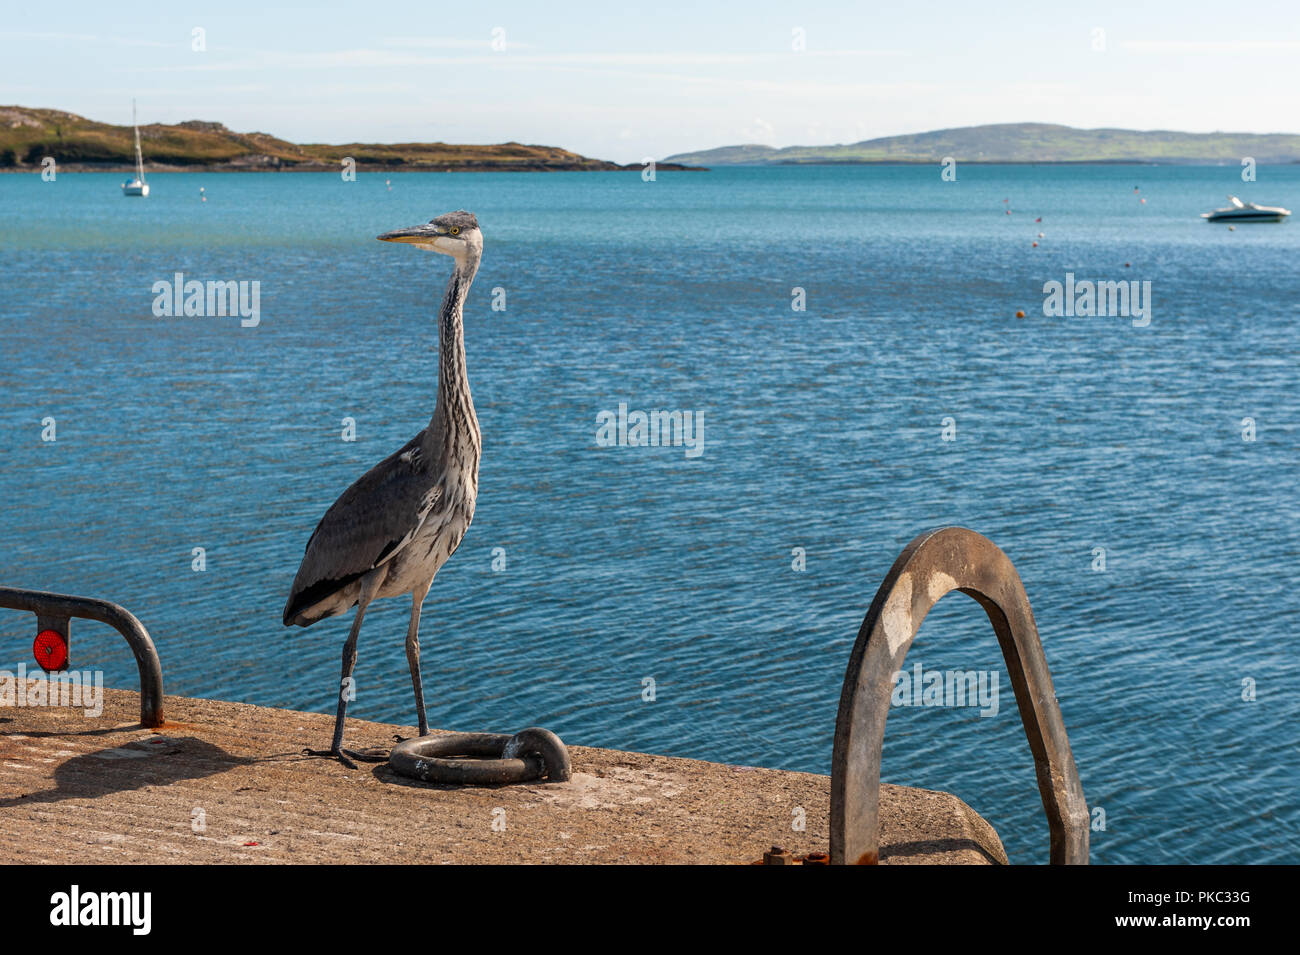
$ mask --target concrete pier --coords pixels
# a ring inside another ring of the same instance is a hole
[[[482,788],[435,786],[397,776],[384,764],[359,764],[358,770],[300,752],[328,744],[333,716],[178,697],[166,697],[167,724],[158,731],[140,728],[138,694],[106,689],[103,714],[92,719],[76,708],[0,706],[0,862],[9,863],[754,863],[774,845],[799,855],[828,851],[829,777],[571,745],[574,776],[569,782]],[[995,864],[1007,861],[995,830],[960,799],[947,793],[885,785],[881,794],[882,864]],[[350,747],[390,746],[394,734],[415,735],[412,728],[349,719],[347,738]],[[504,731],[523,727],[469,727]]]

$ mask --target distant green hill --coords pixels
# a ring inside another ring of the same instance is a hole
[[[749,144],[684,153],[668,157],[665,162],[714,166],[739,165],[863,163],[937,163],[950,156],[960,162],[1014,163],[1126,162],[1161,163],[1238,164],[1246,156],[1265,164],[1300,162],[1300,134],[1193,133],[1110,129],[1087,130],[1052,124],[1020,123],[975,126],[874,139],[847,145],[778,148]]]
[[[174,169],[338,171],[341,158],[352,157],[361,171],[516,171],[641,169],[640,164],[626,167],[554,147],[509,143],[494,145],[453,145],[444,143],[297,145],[264,133],[235,133],[219,123],[194,120],[173,125],[151,124],[140,127],[146,171]],[[110,125],[58,110],[0,106],[0,172],[39,169],[43,158],[51,155],[62,169],[128,169],[134,167],[134,140],[132,127]],[[681,168],[672,164],[658,164],[659,170]]]

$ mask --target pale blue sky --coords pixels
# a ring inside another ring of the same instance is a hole
[[[1300,130],[1300,0],[1234,3],[1185,0],[1149,4],[1025,2],[745,2],[563,3],[316,3],[120,4],[78,1],[59,4],[8,4],[0,31],[0,102],[60,108],[103,121],[129,123],[131,97],[139,99],[141,122],[213,119],[240,131],[264,130],[298,142],[421,141],[547,143],[622,162],[733,143],[820,144],[990,122],[1041,121],[1079,126],[1263,132]],[[206,30],[206,52],[190,49],[194,27]],[[806,33],[806,52],[791,50],[796,26]],[[504,29],[505,51],[492,50],[493,28]],[[1093,51],[1094,29],[1105,30],[1105,52]]]

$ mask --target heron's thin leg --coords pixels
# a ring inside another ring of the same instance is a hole
[[[406,653],[414,691],[418,722],[418,735],[422,737],[428,734],[428,727],[420,666],[420,652],[418,632],[422,602],[428,591],[430,585],[426,584],[421,588],[417,588],[412,595],[412,608],[406,643]]]
[[[356,649],[359,633],[366,609],[377,591],[380,578],[372,574],[363,579],[358,598],[357,610],[346,642],[343,648],[336,721],[331,747],[328,752],[307,750],[306,755],[334,756],[350,768],[356,768],[344,753],[342,746],[344,726],[352,675],[357,655]]]

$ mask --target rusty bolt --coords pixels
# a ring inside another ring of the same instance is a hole
[[[796,864],[796,859],[790,852],[779,847],[774,846],[768,851],[764,853],[763,860],[763,865],[791,865]]]
[[[829,865],[830,861],[828,853],[824,852],[810,852],[803,860],[803,864],[808,865]]]

